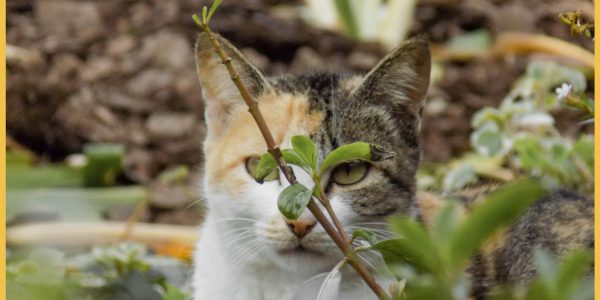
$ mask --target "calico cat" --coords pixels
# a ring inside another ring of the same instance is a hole
[[[382,146],[384,150],[396,153],[392,158],[380,161],[348,163],[335,168],[322,180],[334,210],[347,230],[368,226],[384,234],[385,218],[395,214],[407,215],[423,219],[436,205],[416,199],[415,174],[420,162],[421,150],[418,136],[424,99],[429,85],[431,58],[428,45],[425,41],[417,39],[406,42],[386,56],[365,76],[337,74],[317,74],[272,78],[266,78],[225,39],[217,36],[240,76],[257,102],[276,141],[283,148],[291,147],[290,138],[295,135],[309,135],[324,155],[342,145],[358,141],[364,141]],[[320,273],[329,271],[341,258],[340,252],[308,210],[296,221],[285,220],[276,206],[278,194],[289,184],[280,174],[274,173],[262,184],[257,183],[253,176],[259,156],[267,150],[263,139],[220,58],[216,55],[206,34],[200,34],[196,44],[197,70],[205,101],[205,117],[208,129],[204,145],[205,161],[203,184],[208,210],[195,255],[193,283],[196,299],[285,300],[293,297],[301,283]],[[560,194],[537,203],[525,221],[521,221],[496,244],[484,253],[472,264],[472,274],[481,276],[475,279],[475,294],[485,294],[490,286],[501,280],[522,279],[531,276],[530,247],[541,242],[559,254],[564,249],[593,242],[592,204],[590,199],[567,194]],[[344,268],[342,286],[339,299],[377,299],[351,268]],[[578,232],[548,229],[543,222],[558,226],[578,221]],[[298,180],[309,187],[313,186],[310,177],[301,170],[295,169]],[[376,278],[382,286],[387,287],[386,278]]]

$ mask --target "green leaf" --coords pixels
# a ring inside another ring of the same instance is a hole
[[[293,136],[291,140],[293,148],[298,156],[312,169],[316,169],[317,158],[318,152],[317,147],[308,136],[298,135],[297,136]]]
[[[34,154],[27,150],[11,149],[6,152],[6,161],[7,167],[19,165],[20,166],[30,166],[34,163],[35,158]]]
[[[203,26],[203,24],[199,17],[197,16],[199,15],[193,14],[192,17],[196,24],[200,26]]]
[[[329,153],[322,163],[320,167],[320,175],[324,174],[326,171],[339,164],[345,162],[355,160],[363,160],[367,161],[371,160],[371,148],[375,147],[365,142],[356,142],[349,144],[343,145]]]
[[[582,135],[577,141],[573,147],[573,151],[579,158],[583,160],[590,171],[594,169],[594,141],[593,136],[589,135]]]
[[[388,267],[399,265],[408,265],[415,269],[418,272],[431,272],[431,268],[426,261],[425,256],[428,254],[405,239],[389,239],[391,240],[386,240],[373,245],[373,249],[378,250],[383,257],[385,262]]]
[[[515,141],[514,148],[518,155],[519,160],[523,168],[531,169],[532,168],[539,168],[543,165],[544,161],[543,156],[545,156],[545,151],[537,140],[532,137],[526,136]]]
[[[26,189],[52,187],[81,187],[82,181],[81,170],[60,164],[43,165],[39,165],[32,167],[24,165],[19,165],[7,164],[7,177],[6,182],[8,190],[21,189]]]
[[[489,31],[484,29],[479,29],[464,34],[455,36],[448,42],[447,49],[453,51],[461,53],[479,53],[488,50],[491,46],[493,40],[491,35]]]
[[[575,291],[580,289],[580,285],[582,284],[582,279],[586,278],[586,271],[592,270],[593,266],[593,258],[592,253],[588,250],[579,249],[571,252],[564,259],[563,258],[556,276],[556,282],[559,298],[566,299],[570,298]]]
[[[207,16],[207,8],[205,5],[202,10],[202,18],[203,22],[208,23]]]
[[[465,220],[458,228],[450,240],[450,258],[454,266],[460,266],[468,260],[481,245],[499,229],[512,223],[532,204],[542,196],[544,192],[540,184],[532,180],[521,180],[506,185],[491,194],[471,211]]]
[[[175,286],[169,283],[166,283],[166,289],[163,295],[162,296],[162,300],[186,300],[190,299],[190,298]]]
[[[504,155],[509,151],[510,147],[510,143],[507,137],[498,127],[495,123],[488,122],[483,126],[477,129],[472,133],[470,138],[473,148],[479,153],[483,155],[488,156]]]
[[[458,204],[451,200],[448,200],[444,207],[441,211],[436,217],[433,224],[432,229],[432,235],[434,239],[438,245],[444,245],[447,241],[452,235],[458,226],[460,217],[458,208]]]
[[[308,204],[312,196],[312,190],[307,189],[304,185],[297,183],[289,186],[282,191],[278,198],[278,207],[280,211],[287,219],[294,220],[298,218],[302,213]]]
[[[121,187],[99,188],[44,188],[22,189],[9,190],[6,195],[7,221],[22,214],[27,214],[32,212],[37,213],[55,214],[57,218],[63,221],[99,221],[104,219],[103,215],[110,207],[114,207],[115,205],[132,206],[143,200],[147,197],[147,192],[145,188],[140,186],[125,186]]]
[[[422,224],[415,221],[409,218],[403,217],[399,218],[394,218],[390,220],[390,229],[399,235],[401,239],[384,241],[377,244],[374,248],[380,250],[383,246],[389,258],[382,252],[386,264],[401,263],[406,263],[420,272],[430,272],[438,270],[443,267],[441,263],[438,249]],[[389,241],[395,242],[385,243]]]
[[[87,158],[87,164],[83,169],[83,177],[84,185],[91,187],[98,187],[114,185],[116,180],[117,175],[123,171],[123,157],[125,153],[125,149],[123,145],[117,144],[109,144],[99,143],[97,144],[89,144],[84,146],[84,153]]]
[[[189,175],[190,172],[188,167],[184,165],[180,165],[175,167],[167,169],[163,171],[158,175],[158,179],[163,183],[170,184],[179,183],[183,183]]]
[[[534,262],[536,267],[539,274],[539,277],[547,287],[552,289],[556,288],[555,285],[555,279],[558,272],[558,265],[556,261],[548,251],[537,246],[534,250]],[[554,294],[555,290],[551,292]]]
[[[311,168],[307,163],[306,164],[303,160],[293,149],[285,149],[280,152],[282,152],[282,156],[285,162],[288,164],[299,166],[309,172],[310,174]]]
[[[492,122],[498,126],[500,126],[505,122],[504,115],[499,109],[490,107],[485,107],[474,114],[471,123],[474,128],[478,128],[483,126],[486,122]]]
[[[347,34],[353,38],[358,38],[359,36],[357,21],[354,14],[352,10],[351,1],[345,0],[335,0],[334,3],[339,17]]]
[[[261,157],[257,166],[256,171],[255,177],[257,182],[262,183],[265,178],[274,172],[277,168],[277,164],[275,160],[271,154],[269,153],[264,153]]]
[[[465,164],[454,169],[450,171],[444,176],[443,183],[443,190],[447,192],[456,190],[464,188],[467,184],[477,182],[477,177],[474,169],[471,165]]]
[[[210,9],[208,14],[207,23],[211,20],[210,19],[220,4],[222,0],[215,0],[213,3],[213,4]]]
[[[369,244],[373,245],[377,242],[377,238],[376,234],[372,231],[367,229],[357,229],[359,230],[354,230],[352,233],[352,239],[354,240],[358,238],[361,238],[368,242]]]

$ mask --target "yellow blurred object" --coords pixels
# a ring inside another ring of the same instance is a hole
[[[193,248],[190,244],[177,242],[168,242],[170,243],[152,245],[150,248],[158,255],[174,257],[175,258],[186,261],[191,261],[193,253]]]
[[[558,38],[539,34],[526,33],[520,32],[504,32],[497,35],[492,46],[486,49],[476,49],[472,51],[458,50],[449,49],[446,45],[432,45],[432,52],[434,59],[444,61],[466,61],[475,58],[489,56],[502,57],[508,54],[518,54],[541,53],[567,58],[582,65],[594,69],[594,54],[586,49],[574,44]]]
[[[11,226],[7,230],[7,244],[13,246],[43,246],[82,247],[122,242],[124,233],[126,232],[127,224],[123,222],[42,222],[38,223]],[[131,230],[127,240],[151,246],[164,244],[175,243],[192,247],[197,239],[197,228],[188,226],[163,224],[137,223]]]

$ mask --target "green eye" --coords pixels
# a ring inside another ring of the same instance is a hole
[[[256,156],[252,156],[252,157],[247,158],[245,162],[246,171],[254,178],[256,178],[256,171],[258,164],[260,160],[260,157]],[[278,169],[276,169],[266,177],[264,179],[265,182],[279,179],[279,174]]]
[[[332,177],[335,183],[342,185],[350,185],[355,184],[361,181],[365,178],[368,173],[369,169],[369,165],[364,162],[357,162],[355,163],[347,163],[337,166],[332,172]]]

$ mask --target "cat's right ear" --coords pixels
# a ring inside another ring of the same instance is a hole
[[[198,37],[195,48],[197,72],[202,89],[205,102],[205,117],[209,133],[217,135],[221,133],[227,126],[230,121],[232,113],[246,106],[239,92],[221,59],[215,51],[209,36],[205,33],[200,33]],[[241,80],[247,88],[251,95],[256,98],[268,88],[268,83],[263,75],[247,60],[243,56],[238,49],[233,46],[229,41],[217,34],[213,33],[232,63]]]

